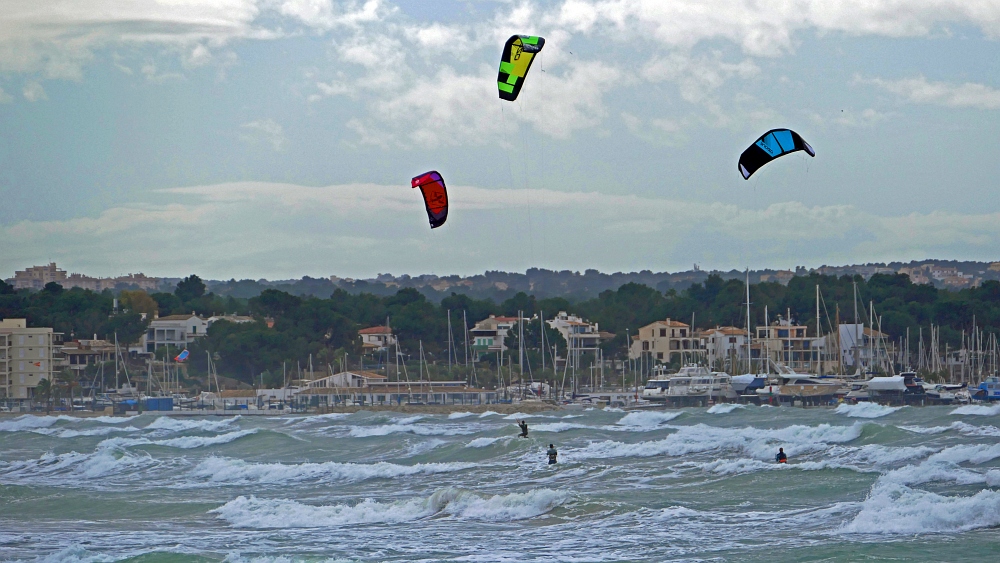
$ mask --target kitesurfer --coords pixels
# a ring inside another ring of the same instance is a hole
[[[782,464],[787,463],[787,455],[784,453],[783,448],[779,448],[779,452],[777,453],[775,458],[777,463]]]
[[[549,444],[547,452],[548,460],[548,464],[557,464],[557,457],[558,453],[556,449],[553,444]]]
[[[517,421],[518,426],[520,427],[521,431],[520,437],[525,438],[528,436],[528,426],[525,420],[522,419]]]

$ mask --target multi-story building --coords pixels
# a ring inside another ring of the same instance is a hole
[[[179,350],[187,348],[189,344],[206,335],[208,326],[207,320],[195,315],[173,315],[157,318],[151,321],[146,333],[141,339],[141,349],[146,353],[153,353],[158,349],[165,346],[169,346],[171,350]]]
[[[683,362],[699,360],[704,358],[706,350],[702,348],[702,340],[693,333],[690,326],[682,322],[669,319],[662,321],[656,321],[639,329],[638,334],[632,337],[629,353],[630,359],[636,359],[643,355],[648,355],[658,362],[669,363],[676,360]]]
[[[115,346],[113,342],[97,339],[80,339],[66,342],[60,347],[62,358],[61,365],[79,374],[86,370],[87,366],[113,361],[115,356]]]
[[[507,349],[505,341],[510,331],[517,323],[519,319],[515,317],[510,317],[490,315],[487,319],[477,322],[474,327],[469,330],[472,350],[477,360],[482,356],[490,353],[505,352]]]
[[[745,364],[747,356],[747,330],[730,326],[725,326],[705,330],[700,333],[701,347],[705,349],[709,365],[713,367],[720,366],[727,370],[735,370],[741,361]]]
[[[44,266],[34,266],[22,271],[15,272],[15,276],[6,281],[18,289],[42,289],[47,283],[54,282],[59,284],[65,289],[77,288],[86,289],[98,292],[108,289],[116,289],[120,287],[137,288],[149,291],[157,290],[160,282],[158,278],[148,277],[141,273],[109,278],[97,278],[77,273],[67,275],[67,271],[60,269],[54,262]]]
[[[380,353],[396,345],[396,339],[392,332],[391,327],[385,326],[376,326],[359,330],[358,333],[361,340],[364,353]]]
[[[795,324],[792,320],[780,318],[768,326],[756,326],[756,338],[762,349],[764,356],[773,361],[779,362],[795,370],[812,371],[818,363],[820,350],[815,347],[815,336],[808,336],[808,326]]]
[[[549,326],[559,332],[567,344],[566,357],[570,360],[571,364],[579,367],[579,361],[581,354],[588,352],[596,352],[601,342],[614,338],[614,334],[600,331],[598,323],[590,323],[578,316],[570,314],[561,310],[554,318],[546,321]]]
[[[866,327],[860,324],[841,324],[839,328],[839,335],[840,359],[845,369],[866,372],[878,367],[883,367],[888,365],[894,351],[894,347],[887,334]]]
[[[28,328],[26,319],[0,319],[0,397],[11,399],[29,399],[34,397],[35,387],[43,380],[52,380],[56,371],[56,365],[60,358],[59,349],[61,333],[55,333],[52,328]]]

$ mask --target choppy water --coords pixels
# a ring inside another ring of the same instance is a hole
[[[612,410],[562,411],[528,416],[532,437],[518,440],[513,418],[494,414],[419,415],[375,413],[277,418],[172,418],[150,415],[128,418],[21,417],[0,419],[0,559],[36,561],[676,561],[995,561],[1000,546],[1000,406],[894,408],[866,405],[826,409],[721,406],[708,408],[626,413]],[[552,441],[560,450],[560,465],[546,466],[544,448]],[[779,445],[791,456],[787,467],[771,462]]]

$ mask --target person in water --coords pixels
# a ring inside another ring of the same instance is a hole
[[[775,458],[777,463],[787,463],[787,455],[784,453],[783,448],[779,448],[779,452],[776,454],[776,458]]]
[[[549,447],[547,451],[548,460],[548,464],[557,464],[557,457],[558,453],[556,449],[553,444],[549,444]]]
[[[520,437],[525,438],[528,436],[528,426],[526,422],[527,421],[521,420],[517,421],[518,426],[520,427],[521,431]]]

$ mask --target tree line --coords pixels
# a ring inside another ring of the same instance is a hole
[[[415,288],[403,288],[390,295],[349,292],[338,287],[326,298],[295,295],[271,288],[250,299],[210,293],[201,279],[194,275],[181,280],[173,291],[148,294],[142,291],[96,292],[50,284],[40,291],[18,290],[0,281],[0,317],[28,319],[29,326],[47,326],[70,338],[114,338],[126,344],[138,342],[154,315],[191,314],[206,316],[228,313],[252,316],[253,323],[217,322],[191,346],[190,372],[205,373],[208,357],[214,358],[219,374],[249,383],[281,384],[293,366],[304,366],[311,355],[314,366],[357,366],[362,350],[358,329],[389,323],[398,338],[401,352],[415,360],[422,346],[432,376],[444,377],[448,356],[449,313],[454,351],[452,376],[469,377],[465,364],[465,330],[491,314],[550,318],[560,311],[577,314],[616,336],[602,345],[605,359],[624,358],[628,336],[653,321],[672,318],[702,329],[728,325],[743,327],[746,323],[746,288],[744,282],[714,275],[683,290],[661,290],[631,282],[592,298],[573,301],[559,297],[539,299],[522,291],[500,302],[453,293],[436,304]],[[854,322],[855,308],[862,323],[874,316],[881,330],[894,340],[910,329],[911,347],[916,350],[918,327],[939,326],[941,345],[961,346],[962,331],[971,331],[973,324],[988,334],[1000,331],[1000,282],[986,281],[979,287],[954,292],[911,283],[907,275],[877,275],[870,277],[795,276],[786,286],[772,281],[750,285],[751,325],[757,325],[787,314],[814,333],[816,324],[816,286],[820,288],[820,323],[823,333],[832,331],[838,317],[842,323]],[[529,323],[524,335],[529,363],[541,365],[540,329]],[[478,372],[486,379],[494,370],[496,358],[486,357]],[[546,330],[546,342],[565,348],[556,332]],[[368,357],[369,366],[379,358]]]

